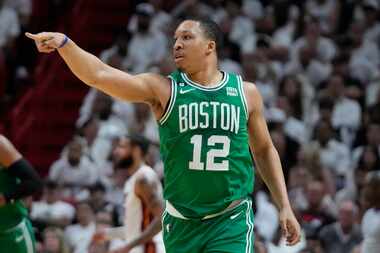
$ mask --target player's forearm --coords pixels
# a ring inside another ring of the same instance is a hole
[[[284,207],[288,207],[290,206],[286,187],[283,173],[280,159],[277,151],[272,145],[259,154],[255,154],[255,161],[258,168],[257,168],[263,180],[269,189],[277,207],[280,209]]]
[[[126,247],[133,248],[139,245],[144,244],[151,240],[155,235],[161,231],[162,227],[161,220],[159,217],[155,217],[151,224],[143,231],[139,237],[130,242]]]
[[[98,88],[100,82],[99,79],[100,74],[107,69],[108,66],[101,61],[100,59],[77,46],[73,41],[69,40],[64,47],[58,49],[59,54],[64,60],[72,72],[81,80],[88,85]]]

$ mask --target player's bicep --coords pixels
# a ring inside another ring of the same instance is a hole
[[[247,96],[249,112],[248,126],[250,147],[255,154],[258,154],[267,150],[272,144],[266,121],[264,117],[263,110],[264,108],[262,98],[260,94],[255,85],[249,84],[250,87],[246,87],[245,90]]]
[[[165,83],[171,83],[166,78],[157,74],[149,73],[134,75],[130,74],[109,66],[107,66],[104,70],[99,73],[96,79],[98,83],[95,85],[106,93],[114,97],[124,100],[132,102],[143,102],[152,104],[158,101],[159,96],[160,95],[156,93],[160,91],[154,87],[161,84],[162,87],[165,87]]]

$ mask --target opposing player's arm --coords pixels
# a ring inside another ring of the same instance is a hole
[[[26,36],[34,40],[38,49],[40,52],[49,53],[57,50],[71,70],[78,78],[88,85],[97,88],[110,95],[118,98],[132,102],[145,102],[155,106],[163,97],[162,93],[167,89],[167,97],[169,97],[170,89],[170,80],[157,74],[149,73],[134,75],[129,74],[114,68],[104,63],[98,58],[82,49],[69,39],[65,42],[65,35],[60,33],[42,32],[44,33],[33,34],[27,33]]]
[[[6,173],[13,177],[17,178],[21,181],[18,187],[12,192],[8,192],[0,193],[0,205],[10,201],[20,199],[33,194],[42,188],[42,181],[38,174],[29,163],[29,162],[22,157],[22,156],[12,144],[4,135],[0,135],[0,164],[5,167]]]
[[[163,199],[160,182],[157,177],[153,177],[141,176],[136,181],[135,187],[135,191],[136,195],[140,197],[151,213],[156,217],[161,217],[163,210]]]
[[[154,219],[146,229],[142,232],[140,236],[136,238],[128,244],[125,248],[129,250],[139,245],[146,243],[154,237],[161,229],[161,217],[163,210],[163,201],[162,192],[160,188],[160,181],[157,179],[159,178],[142,176],[136,180],[135,187],[135,194],[141,199],[144,204],[148,209],[150,213],[154,215]]]
[[[252,150],[257,167],[257,169],[263,180],[269,189],[274,200],[280,211],[280,223],[289,244],[292,245],[298,242],[300,237],[300,228],[298,223],[295,218],[290,206],[280,159],[277,151],[272,142],[263,113],[263,104],[261,96],[255,85],[251,83],[245,82],[244,85],[244,91],[246,95],[248,105],[249,117],[248,121],[249,137],[250,146]]]

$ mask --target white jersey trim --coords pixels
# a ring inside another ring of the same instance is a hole
[[[223,75],[223,79],[217,84],[213,86],[209,87],[203,85],[193,81],[188,77],[186,73],[181,72],[181,76],[187,84],[195,88],[205,91],[215,91],[220,89],[225,86],[228,82],[229,78],[229,74],[226,72],[222,71]]]
[[[172,110],[174,107],[175,102],[177,93],[177,87],[176,82],[170,75],[169,77],[171,80],[171,95],[169,103],[169,105],[166,112],[164,114],[159,121],[160,124],[162,125],[166,122],[170,115]]]

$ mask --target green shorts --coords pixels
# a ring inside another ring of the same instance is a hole
[[[254,220],[251,200],[244,200],[242,203],[230,210],[213,218],[199,220],[178,218],[171,215],[165,211],[162,218],[164,245],[165,243],[166,253],[254,253],[254,236],[253,232],[254,228],[253,221]]]
[[[35,253],[35,240],[32,227],[30,221],[24,218],[19,224],[12,228],[5,231],[0,231],[0,252],[19,253]]]

